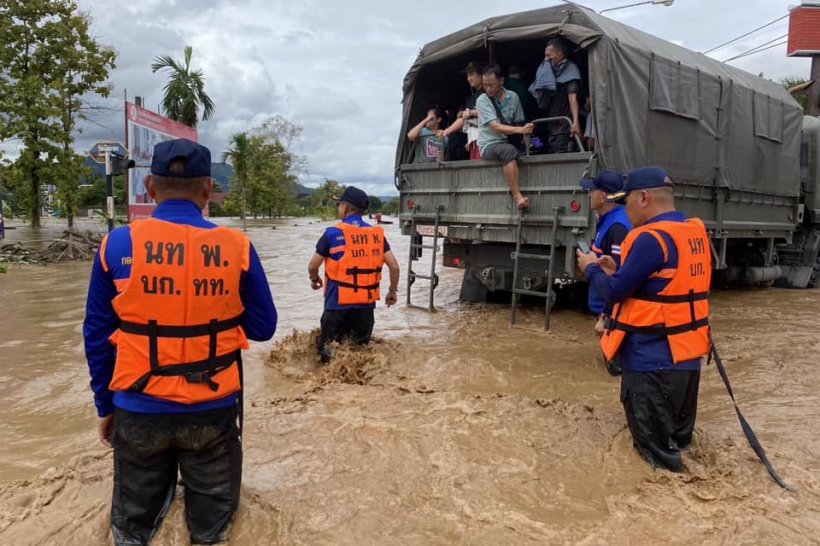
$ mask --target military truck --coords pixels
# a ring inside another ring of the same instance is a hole
[[[443,238],[443,265],[464,268],[461,298],[470,301],[484,301],[492,291],[512,292],[513,310],[517,296],[528,293],[546,296],[549,310],[554,284],[582,278],[575,264],[575,241],[593,239],[596,221],[578,181],[608,168],[622,173],[637,167],[656,165],[667,169],[676,184],[677,209],[704,220],[711,239],[714,268],[723,281],[753,285],[774,284],[796,288],[817,287],[820,240],[820,197],[816,188],[820,177],[820,119],[804,117],[801,108],[782,86],[625,25],[572,3],[488,19],[425,45],[404,79],[402,126],[396,154],[396,185],[400,192],[402,233],[412,236],[409,286],[419,279],[431,280],[430,297],[437,281],[435,263],[429,276],[413,271],[412,260]],[[570,58],[581,68],[584,95],[589,97],[598,135],[594,153],[577,146],[573,153],[523,156],[519,161],[521,190],[530,200],[530,207],[519,214],[497,162],[473,160],[409,164],[412,145],[404,135],[434,103],[455,109],[468,91],[461,71],[469,62],[517,64],[532,76],[543,59],[547,40],[558,36],[575,46]],[[425,236],[435,236],[434,244],[422,244]]]

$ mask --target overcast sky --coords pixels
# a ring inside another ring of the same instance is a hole
[[[200,124],[200,141],[211,148],[215,158],[220,158],[232,133],[247,130],[276,113],[303,127],[303,138],[296,151],[307,157],[308,172],[300,178],[304,184],[316,186],[326,178],[361,186],[373,195],[394,194],[392,178],[395,147],[400,125],[402,80],[423,44],[489,17],[543,7],[558,1],[519,0],[515,2],[418,0],[404,3],[347,0],[338,2],[311,0],[132,0],[78,1],[81,9],[93,17],[93,32],[100,42],[114,46],[119,54],[111,79],[115,89],[112,107],[120,107],[125,89],[131,101],[135,95],[144,96],[147,108],[157,110],[166,77],[150,71],[151,60],[164,53],[181,60],[185,44],[193,46],[193,66],[204,71],[207,91],[216,104],[215,118]],[[696,51],[704,51],[784,15],[798,0],[678,0],[670,7],[647,5],[609,12],[609,17]],[[785,45],[732,62],[734,66],[772,78],[809,75],[810,60],[785,57]],[[86,150],[97,140],[124,140],[123,113],[97,117],[77,138],[77,149]],[[788,19],[709,55],[722,61],[788,33]],[[586,0],[586,6],[599,10],[638,1]]]

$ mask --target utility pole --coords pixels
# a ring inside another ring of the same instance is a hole
[[[106,201],[106,205],[108,224],[108,232],[111,232],[114,228],[114,200],[113,177],[112,155],[110,151],[106,150],[105,155],[106,185],[106,192],[107,196]]]

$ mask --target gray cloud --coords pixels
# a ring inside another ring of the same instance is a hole
[[[419,1],[411,5],[357,0],[330,3],[325,1],[271,2],[264,0],[142,0],[138,3],[115,0],[105,3],[79,0],[80,7],[92,15],[96,37],[119,50],[118,67],[110,76],[115,88],[113,97],[104,103],[115,109],[122,107],[123,90],[143,96],[148,107],[156,110],[166,78],[149,70],[153,58],[163,53],[179,59],[186,44],[194,46],[194,66],[205,71],[207,89],[216,104],[215,118],[200,125],[200,138],[219,158],[232,133],[246,130],[278,113],[304,128],[303,139],[295,151],[308,157],[308,171],[302,178],[303,183],[320,183],[325,177],[360,184],[373,194],[392,193],[394,152],[401,120],[401,83],[406,72],[423,44],[487,17],[543,7],[538,0],[521,0],[513,6],[487,0],[464,2]],[[794,0],[754,0],[735,2],[708,0],[678,0],[672,7],[642,6],[608,13],[617,20],[699,52],[785,14]],[[740,68],[775,79],[791,75],[808,75],[808,60],[786,58],[783,46],[732,63]],[[85,150],[98,139],[122,139],[124,126],[122,110],[95,115],[95,123],[84,123],[76,148]],[[723,60],[787,32],[780,25],[710,55]],[[585,4],[598,9],[620,3],[616,0],[586,0]]]

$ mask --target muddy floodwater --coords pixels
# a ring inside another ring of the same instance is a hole
[[[714,337],[724,357],[739,402],[777,469],[795,491],[785,492],[772,482],[743,437],[730,400],[713,365],[703,370],[696,434],[681,475],[651,470],[634,451],[618,399],[619,383],[605,372],[592,330],[595,321],[569,306],[555,311],[550,333],[539,330],[544,318],[539,304],[523,307],[518,328],[509,329],[509,306],[458,303],[460,271],[443,268],[434,314],[404,305],[404,270],[398,307],[376,309],[375,342],[365,350],[340,347],[332,367],[320,368],[311,345],[322,307],[322,295],[311,290],[305,267],[326,221],[290,219],[253,223],[248,232],[262,258],[280,315],[278,331],[273,341],[254,345],[246,357],[245,461],[242,498],[230,545],[269,545],[778,544],[820,544],[820,291],[756,290],[717,292],[712,299]],[[113,456],[96,440],[96,419],[83,350],[81,331],[90,262],[13,268],[0,281],[0,545],[107,545]],[[154,545],[188,545],[180,497],[175,501]],[[407,267],[407,242],[396,224],[385,226],[403,270]],[[414,303],[426,303],[426,285],[420,280],[414,288]],[[22,228],[8,232],[9,238],[37,238]]]

